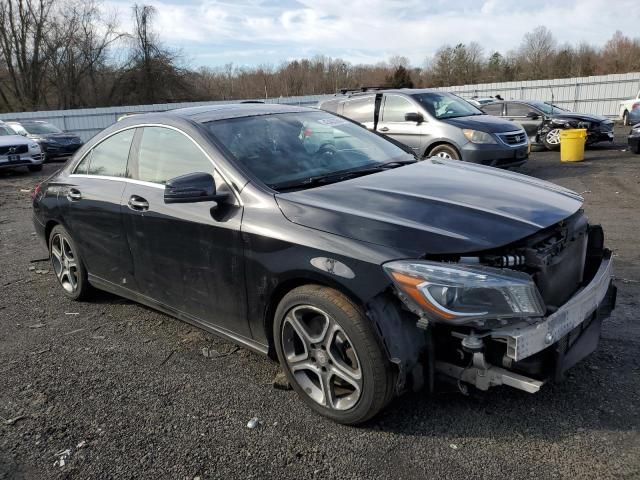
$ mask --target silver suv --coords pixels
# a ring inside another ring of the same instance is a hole
[[[29,171],[33,172],[42,170],[42,165],[44,160],[40,145],[35,141],[19,135],[0,120],[0,170],[11,169],[18,167],[27,167]]]
[[[517,124],[487,115],[464,99],[449,93],[427,89],[373,90],[365,88],[357,91],[344,90],[334,98],[320,103],[318,108],[338,114],[358,122],[370,129],[383,134],[406,145],[420,158],[437,156],[499,167],[515,167],[525,163],[529,154],[529,140],[524,130]]]

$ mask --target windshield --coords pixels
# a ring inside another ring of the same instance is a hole
[[[236,161],[267,185],[277,190],[279,186],[289,185],[335,174],[380,166],[394,162],[414,161],[414,157],[399,147],[358,125],[325,112],[302,112],[245,117],[209,122],[205,125],[218,141],[229,151]]]
[[[15,135],[17,134],[9,128],[4,126],[0,125],[0,136],[4,136]]]
[[[462,117],[474,115],[483,115],[483,112],[465,100],[449,93],[443,92],[429,92],[427,93],[420,93],[412,94],[412,97],[420,103],[430,115],[438,119],[442,119]]]
[[[44,122],[40,123],[28,123],[22,124],[23,128],[30,134],[41,134],[62,133],[62,130],[55,126],[49,123]]]
[[[564,112],[568,112],[568,110],[562,108],[547,102],[529,102],[530,105],[538,109],[544,113],[548,115],[559,114]]]

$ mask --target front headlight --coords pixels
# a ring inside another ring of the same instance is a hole
[[[479,319],[519,318],[544,316],[545,311],[544,303],[533,281],[526,273],[481,266],[470,266],[422,261],[394,261],[383,265],[384,269],[391,278],[400,295],[401,300],[413,311],[432,320],[457,324]]]
[[[34,150],[39,150],[40,148],[38,144],[36,143],[33,143],[29,144],[29,149]]]
[[[470,142],[478,144],[495,144],[497,143],[491,134],[485,132],[469,129],[463,129],[463,134]]]

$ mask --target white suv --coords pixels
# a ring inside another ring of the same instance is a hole
[[[16,168],[17,167],[27,167],[29,171],[35,172],[42,170],[42,166],[44,159],[39,144],[33,140],[24,137],[19,135],[8,126],[0,121],[0,170]]]

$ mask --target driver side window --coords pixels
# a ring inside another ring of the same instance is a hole
[[[382,121],[387,122],[405,122],[405,114],[419,110],[408,100],[403,97],[396,95],[385,95],[384,108],[383,107]]]
[[[169,128],[161,127],[144,127],[139,147],[137,179],[149,182],[163,184],[174,177],[196,172],[213,173],[213,166],[207,157],[195,144],[192,140],[180,132]]]

